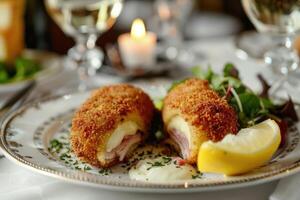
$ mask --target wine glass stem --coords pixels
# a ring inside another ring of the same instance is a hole
[[[87,49],[91,49],[95,47],[96,42],[97,38],[97,35],[93,34],[89,34],[91,35],[82,35],[76,38],[76,41],[78,45],[83,46],[87,51]]]
[[[294,48],[293,47],[292,36],[281,36],[273,38],[277,41],[278,41],[276,46],[271,50],[267,52],[266,53],[264,57],[265,62],[272,67],[272,69],[276,72],[280,72],[278,73],[286,75],[291,71],[293,71],[298,68],[299,60],[299,58]]]
[[[86,91],[88,87],[87,86],[86,81],[87,83],[88,77],[89,77],[85,68],[83,67],[79,67],[77,70],[78,75],[79,79],[79,81],[78,90],[82,92],[82,91]]]
[[[95,46],[97,38],[97,36],[92,34],[93,35],[82,35],[77,37],[76,40],[76,50],[81,54],[81,58],[78,59],[78,61],[83,60],[86,58],[86,54],[88,51],[89,50],[93,49]]]
[[[82,91],[86,90],[88,88],[87,83],[88,79],[96,74],[97,67],[93,67],[93,61],[99,60],[93,60],[92,55],[94,49],[96,44],[97,36],[97,35],[92,34],[90,35],[82,35],[76,38],[76,51],[78,52],[78,56],[76,60],[77,64],[77,69],[79,80],[79,85],[78,90]],[[98,67],[99,64],[96,63]]]
[[[279,38],[279,42],[277,46],[272,50],[266,53],[265,58],[266,63],[271,65],[275,71],[275,72],[279,72],[279,73],[281,77],[272,84],[272,86],[269,91],[269,95],[272,97],[275,97],[275,95],[286,82],[288,82],[289,74],[293,71],[297,69],[299,64],[299,59],[297,54],[293,47],[293,44],[291,36],[285,36],[287,37],[283,37]]]

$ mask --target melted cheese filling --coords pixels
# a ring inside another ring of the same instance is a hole
[[[175,130],[180,133],[185,135],[184,136],[187,138],[188,142],[190,147],[191,145],[190,130],[187,122],[181,117],[177,115],[178,116],[173,117],[170,121],[167,128],[169,130]]]
[[[123,140],[125,136],[129,135],[133,135],[137,133],[138,129],[138,125],[135,122],[131,121],[126,121],[118,125],[118,126],[114,131],[110,138],[109,138],[108,142],[106,146],[106,152],[110,152],[118,146],[120,145]]]

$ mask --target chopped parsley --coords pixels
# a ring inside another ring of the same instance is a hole
[[[195,175],[192,175],[192,179],[199,179],[203,177],[203,173],[202,173],[198,171],[197,172]]]
[[[73,169],[78,170],[84,171],[88,171],[92,170],[92,167],[84,162],[82,161],[77,160],[77,158],[71,150],[70,145],[68,134],[68,130],[64,130],[67,132],[63,132],[59,137],[52,139],[49,143],[48,151],[54,156],[58,158],[61,161],[67,166]]]
[[[61,149],[63,148],[63,144],[58,140],[56,139],[54,139],[50,141],[50,147],[47,149],[52,153],[60,153]]]
[[[111,169],[101,169],[97,172],[101,175],[106,176],[112,173]]]
[[[172,158],[170,157],[163,156],[162,159],[163,159],[165,163],[167,163],[171,162]]]
[[[162,158],[161,161],[157,161],[157,160],[153,162],[147,162],[148,165],[151,165],[146,169],[149,170],[156,167],[162,167],[168,165],[170,165],[172,160],[172,158],[171,157],[163,156],[164,157],[160,157]]]

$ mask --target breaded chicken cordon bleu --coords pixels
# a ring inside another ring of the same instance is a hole
[[[149,132],[154,112],[154,106],[149,96],[140,89],[130,85],[124,84],[120,84],[118,85],[106,86],[94,91],[90,97],[79,109],[75,114],[72,120],[71,135],[71,142],[72,148],[76,155],[82,160],[94,166],[105,168],[112,166],[129,158],[136,147],[145,140]]]
[[[238,130],[237,116],[233,108],[228,104],[226,100],[222,98],[214,91],[210,88],[209,83],[205,80],[201,80],[196,78],[192,78],[186,80],[173,88],[167,95],[164,100],[164,105],[162,111],[162,115],[165,129],[168,135],[167,143],[174,147],[188,163],[193,164],[197,163],[197,156],[199,148],[204,141],[211,140],[215,142],[220,141],[226,135],[230,133],[232,134],[236,134]]]

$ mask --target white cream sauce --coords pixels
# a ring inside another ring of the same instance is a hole
[[[164,182],[180,180],[187,180],[192,179],[194,175],[196,177],[197,173],[196,169],[192,166],[188,164],[185,164],[179,165],[177,161],[176,162],[177,158],[173,157],[167,157],[164,156],[153,159],[145,159],[140,161],[134,166],[129,170],[129,175],[130,179],[134,180],[154,182]]]

